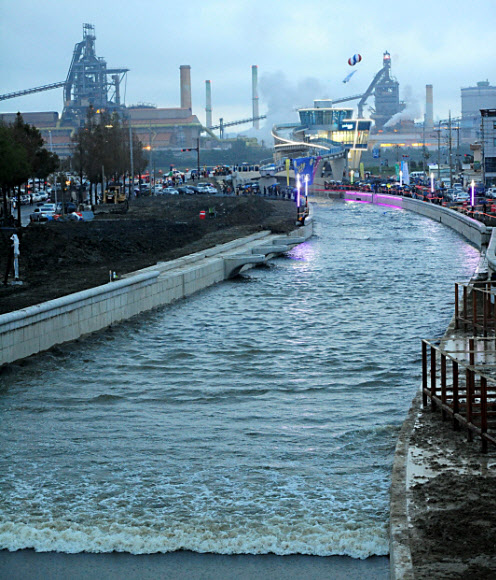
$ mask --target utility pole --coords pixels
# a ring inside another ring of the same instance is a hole
[[[448,141],[449,153],[449,159],[450,181],[450,187],[454,186],[453,185],[453,174],[452,153],[452,134],[451,129],[452,131],[451,116],[451,111],[449,111],[449,119],[448,123],[449,129]]]
[[[198,180],[200,177],[200,137],[198,137],[197,140],[197,149],[196,147],[197,155],[197,164],[198,176]]]
[[[130,153],[130,175],[129,196],[131,200],[134,189],[134,174],[133,151],[133,140],[131,122],[131,118],[128,119],[129,125],[129,131]]]
[[[484,117],[487,117],[487,110],[481,110],[481,165],[482,183],[485,187],[486,183],[485,172],[485,147],[484,126]]]
[[[149,149],[150,147],[149,156],[149,166],[150,164],[149,171],[150,192],[150,195],[153,195],[152,182],[152,169],[153,165],[152,164],[152,136],[151,123],[150,121],[149,132]]]
[[[441,121],[439,121],[439,128],[435,131],[437,134],[438,141],[437,156],[438,181],[440,184],[440,142],[441,136],[440,138],[441,132]]]

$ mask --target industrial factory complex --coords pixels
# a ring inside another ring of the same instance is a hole
[[[51,150],[63,157],[71,154],[71,138],[76,130],[84,124],[89,104],[97,111],[117,112],[125,125],[129,126],[142,142],[156,150],[178,150],[197,147],[201,136],[205,146],[224,138],[224,131],[227,127],[250,123],[255,130],[265,115],[259,115],[258,66],[252,66],[252,117],[229,123],[220,118],[218,126],[212,123],[211,82],[205,80],[205,102],[206,122],[204,126],[193,112],[191,93],[191,70],[189,65],[180,66],[180,106],[173,108],[158,108],[151,105],[127,106],[121,102],[120,86],[129,69],[108,67],[106,61],[96,54],[94,25],[83,24],[83,40],[76,43],[66,80],[7,94],[0,95],[1,101],[33,93],[62,88],[64,104],[62,114],[55,112],[22,112],[25,122],[37,127]],[[348,167],[358,167],[362,151],[398,146],[436,148],[441,128],[447,121],[434,121],[434,90],[432,85],[426,85],[424,121],[417,124],[405,114],[406,104],[400,100],[399,82],[391,75],[391,56],[386,50],[381,67],[364,93],[332,100],[315,100],[313,107],[298,109],[299,123],[279,124],[272,129],[276,162],[284,158],[311,155],[325,157],[335,166],[344,158]],[[481,109],[489,111],[485,116],[492,119],[492,111],[496,110],[496,87],[485,81],[476,86],[461,89],[461,118],[449,120],[457,132],[458,142],[473,143],[481,139],[481,131],[491,132],[495,129],[490,122],[482,123]],[[15,117],[15,112],[0,114],[0,119],[9,124]],[[342,106],[357,100],[356,115],[354,107]],[[370,118],[365,117],[364,110],[366,104],[370,112]],[[373,104],[368,102],[373,97]]]

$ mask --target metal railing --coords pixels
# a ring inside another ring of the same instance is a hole
[[[474,433],[481,438],[483,454],[488,451],[488,443],[496,444],[496,352],[493,338],[471,338],[467,341],[463,339],[453,339],[453,349],[446,349],[446,341],[436,341],[422,340],[422,386],[423,406],[427,406],[429,398],[433,409],[441,409],[443,421],[450,415],[455,431],[463,427],[467,430],[469,442],[473,440]]]
[[[455,329],[462,329],[465,331],[469,331],[475,334],[480,333],[485,337],[496,332],[496,281],[476,281],[469,284],[455,283]]]

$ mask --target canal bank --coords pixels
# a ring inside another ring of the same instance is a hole
[[[309,217],[305,225],[284,236],[265,231],[174,260],[160,263],[145,269],[125,275],[119,280],[111,280],[106,284],[23,309],[0,315],[0,366],[24,358],[105,328],[157,307],[171,303],[231,277],[243,270],[266,262],[273,257],[284,253],[311,237],[313,230],[312,221]]]
[[[466,433],[454,429],[452,421],[443,421],[440,411],[423,405],[420,390],[414,399],[399,435],[393,463],[390,497],[390,560],[391,578],[400,580],[442,578],[493,578],[496,573],[496,533],[494,529],[496,518],[496,503],[493,492],[496,484],[496,450],[491,445],[487,454],[482,453],[480,438],[468,442]],[[400,207],[426,216],[450,227],[472,242],[482,253],[473,280],[487,280],[496,269],[495,239],[490,228],[456,211],[422,201],[396,196],[347,191],[343,196],[345,200]],[[442,339],[465,343],[468,351],[468,333],[456,328],[453,320]]]

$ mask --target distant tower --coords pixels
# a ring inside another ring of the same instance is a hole
[[[425,130],[428,131],[432,131],[434,126],[433,119],[433,85],[429,84],[430,85],[426,85],[426,101],[424,122]]]
[[[252,65],[252,103],[253,107],[252,110],[252,115],[254,119],[259,118],[259,109],[258,86],[258,69],[257,65]],[[253,120],[253,128],[259,129],[259,120]]]
[[[191,88],[190,65],[180,65],[180,86],[181,108],[192,110]]]
[[[212,108],[211,87],[211,83],[210,79],[205,81],[206,87],[206,127],[211,127],[212,125]]]
[[[383,55],[383,68],[381,72],[381,79],[377,84],[374,91],[375,99],[375,112],[371,116],[375,122],[376,129],[382,129],[387,122],[396,114],[405,108],[405,103],[400,103],[399,96],[399,83],[390,75],[391,63],[391,59],[390,54],[386,51]]]
[[[95,110],[103,110],[110,112],[121,109],[119,84],[122,76],[130,69],[108,69],[106,61],[102,57],[97,57],[95,49],[95,26],[85,23],[83,27],[83,40],[75,45],[71,63],[64,87],[64,109],[62,115],[62,126],[82,126],[86,118],[88,107],[92,106]],[[113,101],[109,94],[109,87],[114,87],[115,91]]]

